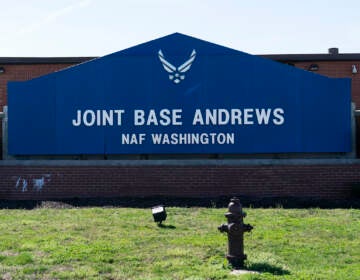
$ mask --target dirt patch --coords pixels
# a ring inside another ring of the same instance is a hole
[[[19,254],[18,252],[6,251],[2,251],[4,252],[0,252],[0,255],[7,257],[12,256],[18,256]]]

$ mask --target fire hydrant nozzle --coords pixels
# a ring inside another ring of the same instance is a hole
[[[228,232],[228,228],[226,224],[222,224],[222,225],[218,227],[218,230],[221,232]]]
[[[217,228],[221,232],[226,232],[228,236],[228,253],[226,256],[230,264],[235,268],[244,266],[244,261],[247,257],[244,253],[243,236],[244,232],[249,232],[254,228],[249,224],[244,224],[243,219],[246,215],[246,213],[242,211],[242,206],[238,198],[232,198],[228,206],[228,211],[225,216],[229,222],[227,224],[223,224]]]

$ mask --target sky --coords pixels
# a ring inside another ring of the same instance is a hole
[[[0,0],[0,57],[60,57],[83,56],[102,56],[177,32],[252,54],[327,53],[329,47],[338,47],[341,53],[360,53],[360,0],[354,0],[209,0],[62,0],[58,1],[40,0]]]

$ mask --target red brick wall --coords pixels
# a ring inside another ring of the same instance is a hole
[[[173,197],[212,197],[236,195],[262,197],[290,197],[320,199],[345,199],[351,196],[351,183],[360,182],[360,164],[351,164],[321,165],[256,165],[222,166],[211,165],[207,166],[115,166],[111,164],[104,166],[42,166],[0,165],[0,199],[19,200],[31,199],[37,200],[48,199],[79,198],[101,197],[105,198],[126,197],[142,197],[159,195]],[[36,180],[43,183],[41,190],[35,188]]]

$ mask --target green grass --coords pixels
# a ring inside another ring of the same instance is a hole
[[[242,276],[233,276],[224,256],[226,251],[227,241],[226,235],[218,232],[216,227],[225,221],[224,214],[227,209],[203,208],[167,208],[168,218],[164,227],[158,227],[153,223],[150,209],[116,208],[48,209],[43,208],[32,210],[0,210],[0,274],[3,279],[298,279],[360,279],[360,210],[349,210],[337,209],[331,210],[309,209],[302,210],[270,209],[247,209],[246,222],[254,226],[252,233],[247,233],[245,239],[245,251],[248,256],[246,267],[261,273]]]

